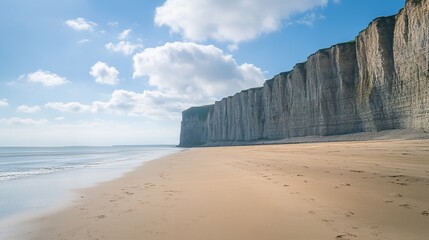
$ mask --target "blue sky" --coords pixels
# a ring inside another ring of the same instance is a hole
[[[305,61],[307,56],[321,48],[325,48],[334,44],[351,40],[376,17],[396,14],[404,4],[404,0],[257,0],[251,1],[193,0],[100,1],[80,0],[1,0],[0,5],[0,60],[1,64],[0,85],[0,146],[54,146],[77,145],[152,144],[178,144],[181,111],[191,106],[207,104],[243,89],[262,85],[263,81],[280,72],[290,70],[296,63]]]

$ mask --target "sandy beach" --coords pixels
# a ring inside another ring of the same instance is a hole
[[[203,148],[192,149],[150,162],[119,179],[99,185],[93,188],[78,191],[78,196],[70,207],[47,216],[41,216],[23,225],[21,235],[16,239],[146,239],[190,240],[287,239],[404,239],[425,240],[429,238],[429,140],[383,140],[378,141],[321,143]]]

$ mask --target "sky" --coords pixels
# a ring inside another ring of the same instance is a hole
[[[405,0],[181,0],[0,0],[0,146],[56,146],[162,144],[179,144],[181,112],[189,107],[209,104],[247,88],[262,86],[263,82],[281,72],[291,70],[296,63],[304,62],[310,54],[335,44],[352,40],[376,17],[396,14],[404,5]]]

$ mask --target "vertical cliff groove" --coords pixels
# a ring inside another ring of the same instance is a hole
[[[364,131],[376,131],[397,128],[395,112],[392,105],[393,99],[392,89],[396,82],[396,78],[394,69],[393,48],[395,21],[395,16],[379,18],[373,21],[368,28],[360,33],[356,40],[358,65],[359,72],[357,101],[359,114],[362,118],[363,128]]]
[[[246,90],[221,100],[210,106],[194,107],[183,112],[180,146],[195,146],[218,142],[247,141],[266,139],[277,139],[313,135],[334,135],[366,131],[375,131],[406,128],[429,131],[429,13],[429,0],[406,0],[406,6],[396,16],[382,17],[376,19],[351,42],[335,45],[329,48],[320,50],[308,57],[306,62],[295,65],[292,71],[281,73],[264,83],[263,87]]]

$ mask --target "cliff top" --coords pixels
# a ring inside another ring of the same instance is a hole
[[[202,120],[206,119],[208,115],[208,113],[214,109],[214,104],[210,104],[212,105],[208,105],[202,106],[192,107],[182,112],[182,119],[188,117],[192,116],[197,117]]]

